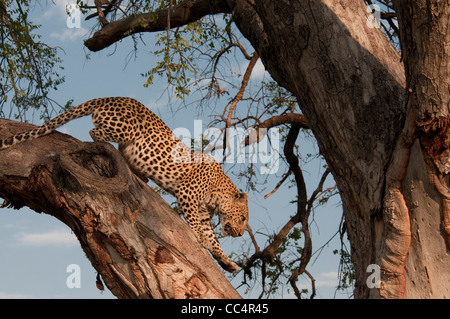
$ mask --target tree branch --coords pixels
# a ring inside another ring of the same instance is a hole
[[[302,172],[298,164],[298,159],[293,150],[300,128],[300,126],[293,124],[288,134],[284,148],[284,154],[290,166],[290,170],[294,175],[297,186],[297,193],[298,197],[297,204],[297,212],[284,226],[275,237],[271,244],[264,248],[264,250],[260,252],[256,252],[249,260],[245,266],[244,269],[247,273],[257,259],[263,259],[274,260],[276,252],[283,240],[291,230],[297,223],[302,222],[302,230],[305,234],[305,237],[309,237],[309,234],[307,222],[309,215],[306,208],[307,202],[306,186],[304,180]],[[305,238],[305,246],[303,255],[308,254],[310,258],[311,251],[310,238]]]
[[[226,122],[226,128],[229,128],[231,125],[232,116],[236,106],[239,101],[242,100],[246,88],[250,79],[250,77],[253,71],[254,67],[259,59],[259,56],[256,51],[255,51],[252,56],[248,66],[244,74],[241,85],[238,91],[238,92],[232,101],[230,107],[228,111],[228,114]]]
[[[309,126],[305,116],[303,114],[293,113],[286,114],[273,116],[261,123],[255,127],[255,133],[254,131],[255,136],[249,136],[245,138],[244,142],[246,146],[251,143],[258,142],[264,137],[260,133],[260,129],[270,129],[270,128],[285,124],[292,124],[304,129],[309,129]],[[268,131],[263,131],[266,132]]]
[[[244,93],[249,81],[252,71],[258,60],[259,56],[256,51],[255,51],[244,74],[240,89],[232,101],[229,109],[227,118],[225,122],[225,130],[232,126],[231,125],[232,116],[234,112],[236,106],[239,101],[242,100]],[[223,161],[229,153],[226,153],[227,146],[227,142],[229,139],[229,130],[226,130],[226,134],[224,134],[223,143],[224,157]],[[224,108],[226,109],[228,105]]]
[[[146,32],[153,32],[166,30],[168,26],[168,18],[170,8],[155,12],[151,12],[127,17],[107,24],[84,43],[87,48],[92,51],[99,51],[124,38],[135,33]],[[207,15],[221,13],[231,13],[230,9],[224,1],[202,0],[188,0],[174,6],[170,12],[170,18],[169,22],[171,28],[179,27],[198,20]]]
[[[27,206],[38,212],[43,212],[55,217],[70,227],[78,239],[85,253],[112,293],[119,298],[236,298],[240,297],[206,251],[200,246],[191,230],[165,201],[131,172],[122,156],[113,146],[107,143],[84,143],[61,133],[52,134],[0,151],[0,195],[8,206],[16,208]],[[2,138],[32,129],[33,125],[0,119],[0,134]]]

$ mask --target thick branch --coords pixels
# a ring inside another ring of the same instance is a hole
[[[270,118],[261,123],[258,127],[259,129],[264,128],[268,129],[272,127],[278,126],[284,124],[294,124],[304,129],[309,129],[308,123],[305,116],[303,114],[293,113],[289,113],[283,115],[273,116]]]
[[[262,133],[266,133],[268,129],[285,124],[290,124],[295,125],[303,129],[309,129],[308,123],[305,116],[303,114],[295,113],[289,113],[287,114],[273,116],[258,125],[255,128],[254,136],[246,137],[245,142],[244,140],[245,145],[249,145],[250,143],[259,142],[264,136]],[[260,129],[266,129],[261,133]]]
[[[168,21],[169,9],[165,9],[157,12],[153,12],[131,16],[112,22],[106,25],[85,42],[85,46],[92,51],[99,51],[124,38],[135,33],[163,31],[168,27]],[[226,13],[232,12],[223,1],[199,0],[188,0],[174,6],[170,12],[170,27],[173,28],[185,25],[189,23],[194,22],[209,14]]]
[[[59,133],[53,134],[0,151],[0,194],[11,207],[27,206],[38,212],[44,212],[57,218],[69,226],[78,238],[85,253],[112,293],[120,298],[240,298],[237,293],[205,250],[200,245],[187,225],[155,192],[132,173],[120,153],[109,143],[84,143]],[[0,120],[0,134],[2,138],[28,130],[35,126],[6,120]]]

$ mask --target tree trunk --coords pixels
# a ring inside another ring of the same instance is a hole
[[[393,1],[399,18],[402,49],[404,59],[408,96],[406,108],[414,121],[412,128],[416,133],[406,176],[402,188],[409,211],[411,223],[411,244],[406,261],[405,270],[406,284],[405,297],[414,298],[450,298],[450,182],[449,178],[450,166],[449,136],[450,120],[450,53],[449,49],[450,37],[450,3],[446,1],[430,0],[432,1],[418,0],[416,1]]]
[[[44,212],[57,218],[70,227],[79,240],[84,252],[113,294],[120,298],[241,298],[206,251],[200,246],[191,230],[164,200],[132,173],[118,151],[109,143],[84,143],[61,133],[53,133],[47,136],[0,151],[0,196],[5,199],[5,204],[18,208],[26,205],[38,212]],[[0,119],[0,134],[2,138],[32,129],[32,125]]]
[[[450,195],[447,176],[448,170],[448,67],[449,19],[448,4],[443,12],[438,10],[437,0],[427,4],[404,4],[406,13],[400,16],[401,30],[408,30],[414,39],[407,39],[402,32],[402,42],[407,41],[415,59],[405,59],[407,65],[408,95],[406,91],[405,71],[399,55],[379,28],[375,28],[363,1],[355,0],[343,1],[297,1],[229,0],[235,22],[246,38],[252,43],[267,69],[277,82],[288,89],[295,95],[329,165],[340,191],[356,276],[355,298],[450,297],[449,271],[450,257],[448,247]],[[371,263],[379,266],[381,283],[367,286],[368,268]],[[418,74],[413,70],[426,63],[431,67]],[[423,19],[411,24],[411,12],[418,14]],[[418,130],[421,126],[422,136],[418,144]],[[434,31],[439,31],[438,36],[428,38]],[[419,125],[419,119],[425,119],[425,124]],[[435,151],[431,156],[427,149]],[[438,53],[428,53],[436,49]]]

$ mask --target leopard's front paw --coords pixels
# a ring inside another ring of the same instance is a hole
[[[228,268],[226,268],[227,271],[232,272],[237,272],[239,269],[238,265],[235,263],[231,261],[228,265]]]
[[[231,272],[235,272],[239,270],[239,269],[238,265],[229,259],[225,261],[220,260],[219,263],[224,270]]]

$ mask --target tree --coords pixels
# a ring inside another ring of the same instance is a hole
[[[26,121],[26,111],[32,108],[41,110],[41,117],[49,120],[49,114],[54,105],[60,105],[51,99],[49,92],[56,89],[65,80],[57,72],[64,68],[60,65],[61,60],[58,56],[57,48],[53,48],[40,41],[40,37],[37,31],[40,26],[32,23],[28,17],[29,13],[28,2],[24,1],[17,1],[1,0],[0,5],[0,20],[1,24],[0,37],[2,51],[0,63],[0,90],[2,97],[0,101],[0,115],[5,116],[4,106],[8,101],[8,95],[12,95],[12,104],[16,110],[14,116],[22,121]],[[9,112],[10,117],[14,112]]]
[[[18,208],[25,205],[38,212],[44,212],[57,218],[70,227],[79,240],[86,255],[98,272],[97,286],[103,290],[103,281],[114,295],[120,298],[240,298],[210,257],[197,241],[189,228],[179,217],[168,204],[131,171],[121,155],[113,146],[107,143],[83,143],[66,135],[57,133],[39,140],[31,145],[20,145],[12,152],[3,153],[0,162],[0,192],[7,200],[2,204]],[[2,136],[16,134],[31,129],[32,125],[4,120],[0,120]],[[177,230],[171,232],[166,229]]]
[[[257,122],[255,128],[289,123],[284,150],[285,157],[297,186],[297,213],[263,250],[257,249],[244,266],[250,268],[255,260],[277,264],[276,252],[297,223],[305,241],[301,257],[292,271],[291,284],[295,291],[297,275],[304,273],[312,252],[308,228],[309,207],[322,190],[323,182],[311,196],[307,197],[294,146],[301,126],[310,128],[328,165],[323,181],[331,171],[341,196],[345,221],[345,229],[351,245],[351,256],[355,273],[355,298],[448,297],[449,286],[441,284],[448,282],[449,246],[448,159],[449,58],[445,48],[450,10],[448,4],[437,1],[394,2],[399,24],[398,28],[390,19],[394,32],[400,33],[401,55],[397,52],[381,29],[368,22],[372,17],[364,1],[352,0],[344,4],[333,1],[188,0],[184,1],[138,1],[126,6],[123,1],[111,1],[103,6],[99,3],[93,8],[101,20],[101,28],[84,43],[91,51],[99,51],[124,38],[144,32],[167,30],[166,45],[161,63],[147,74],[149,85],[156,74],[164,69],[170,82],[179,88],[181,95],[189,64],[174,61],[171,52],[184,46],[171,47],[170,30],[186,25],[191,26],[204,16],[222,13],[231,14],[224,32],[231,39],[229,25],[234,24],[255,49],[254,55],[248,54],[250,73],[252,62],[260,58],[275,81],[295,97],[302,114],[289,112]],[[224,113],[223,120],[228,128],[237,103],[242,97],[240,89]],[[367,285],[369,264],[379,266],[381,282]],[[217,94],[223,94],[213,75],[210,88]],[[179,28],[175,30],[174,40],[183,41]],[[152,8],[151,12],[139,12],[140,5]],[[226,45],[214,57],[220,56],[229,49]],[[213,33],[201,33],[212,38],[221,36]],[[240,88],[245,90],[246,72]],[[233,46],[239,47],[239,42],[233,41]]]

